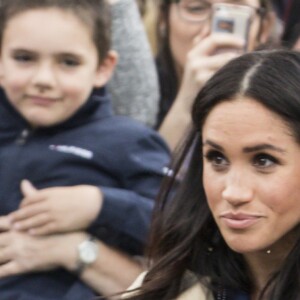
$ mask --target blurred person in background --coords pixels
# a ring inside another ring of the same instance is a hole
[[[128,116],[145,124],[150,127],[154,126],[157,118],[159,98],[159,86],[155,63],[152,52],[140,13],[137,4],[135,0],[107,0],[111,4],[112,18],[112,47],[118,54],[118,63],[112,78],[108,84],[108,91],[110,92],[113,109],[116,114]],[[95,93],[101,94],[100,90]]]
[[[158,46],[157,36],[157,32],[158,8],[158,3],[157,1],[149,0],[136,0],[139,6],[140,12],[143,19],[144,24],[145,28],[150,44],[154,57],[156,55]]]
[[[190,124],[190,112],[193,101],[198,92],[203,85],[215,72],[229,61],[242,53],[246,42],[248,43],[247,51],[250,51],[263,44],[268,42],[274,31],[275,14],[272,8],[271,0],[244,0],[240,1],[198,0],[161,0],[159,15],[158,33],[159,37],[159,49],[157,59],[161,96],[157,128],[172,150],[177,146]],[[249,7],[253,10],[253,18],[251,23],[248,41],[242,40],[231,34],[216,34],[211,32],[211,18],[213,10],[213,5],[219,3],[226,3],[237,4]],[[225,53],[218,53],[219,49],[229,48]]]

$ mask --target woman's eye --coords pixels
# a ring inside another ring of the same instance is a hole
[[[258,167],[259,168],[268,168],[273,167],[279,163],[279,161],[274,157],[268,154],[258,154],[253,158],[253,162],[254,166]]]
[[[226,168],[229,164],[228,160],[227,160],[223,154],[217,151],[209,151],[205,156],[206,160],[216,169],[220,170]]]

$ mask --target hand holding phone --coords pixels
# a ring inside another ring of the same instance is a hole
[[[245,44],[244,51],[246,51],[248,47],[249,31],[252,19],[253,19],[253,10],[251,7],[244,5],[232,4],[222,3],[218,3],[213,6],[212,25],[212,33],[225,33],[232,34],[244,40]]]

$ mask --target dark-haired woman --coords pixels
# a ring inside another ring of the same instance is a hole
[[[181,188],[173,200],[168,202],[169,192],[172,188],[172,181],[166,183],[158,204],[153,226],[150,253],[151,266],[140,287],[128,299],[133,300],[169,300],[173,299],[188,300],[210,299],[237,300],[300,300],[300,97],[300,53],[286,50],[253,52],[244,55],[232,61],[220,70],[210,79],[197,96],[192,111],[192,133],[174,170],[180,169],[180,164],[187,153],[192,152],[190,163]]]

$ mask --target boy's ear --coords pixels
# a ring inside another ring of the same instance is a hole
[[[113,74],[116,65],[118,60],[118,54],[114,51],[110,50],[107,55],[102,62],[98,67],[96,71],[96,74],[94,83],[94,87],[97,88],[103,87],[109,81]]]

